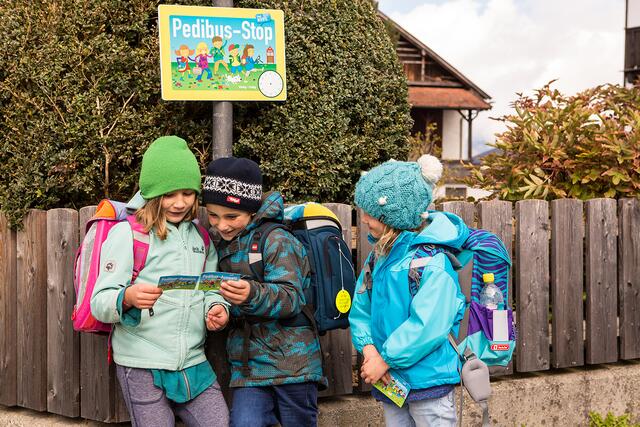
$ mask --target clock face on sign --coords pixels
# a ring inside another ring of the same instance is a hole
[[[272,98],[278,96],[282,92],[283,88],[283,79],[277,72],[273,71],[264,71],[260,76],[258,82],[258,87],[260,91],[265,97]]]

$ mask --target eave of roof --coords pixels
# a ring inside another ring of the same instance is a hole
[[[435,60],[444,68],[465,84],[472,88],[475,91],[485,100],[491,99],[491,96],[489,95],[481,89],[454,67],[437,54],[426,45],[382,12],[378,10],[378,13],[382,19],[391,22],[402,35],[412,43],[426,52],[426,54]]]
[[[452,109],[486,110],[491,109],[491,105],[484,100],[473,91],[469,89],[459,88],[436,87],[410,86],[408,91],[409,93],[409,102],[412,107],[423,108]]]

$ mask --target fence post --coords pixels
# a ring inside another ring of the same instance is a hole
[[[552,366],[556,368],[579,366],[584,364],[583,317],[583,256],[584,250],[583,243],[584,233],[583,210],[583,201],[571,199],[560,199],[551,202],[552,227],[551,281],[552,301]]]
[[[525,200],[516,203],[516,298],[517,318],[519,329],[517,344],[516,367],[518,372],[539,371],[549,369],[549,325],[548,318],[549,296],[549,213],[548,202],[540,200]]]
[[[618,264],[619,292],[620,300],[619,304],[620,320],[620,359],[633,359],[640,358],[640,201],[636,199],[620,199],[618,203],[619,213],[619,242],[618,249],[619,257]]]
[[[329,382],[329,388],[318,395],[322,396],[329,396],[351,394],[353,390],[352,373],[352,346],[351,342],[350,329],[329,331],[326,335],[320,337],[323,355],[323,365],[326,369],[325,374]],[[347,245],[351,250],[352,236],[352,209],[350,205],[334,203],[324,203],[323,205],[331,210],[338,218],[342,226],[342,234]]]
[[[478,228],[482,228],[495,234],[502,240],[509,255],[513,262],[513,207],[511,202],[498,200],[480,202],[477,207],[478,215]],[[490,368],[491,375],[507,375],[513,373],[515,358],[505,367],[494,366]],[[513,292],[514,288],[513,283],[513,270],[510,269],[508,283],[508,296],[507,303],[509,307],[513,307],[513,303],[514,297]]]
[[[17,399],[20,406],[44,412],[47,408],[47,356],[46,352],[47,320],[47,293],[46,282],[47,278],[46,249],[46,211],[40,210],[30,210],[24,220],[24,229],[17,232],[17,276],[18,280],[17,335],[18,366],[17,373]]]
[[[107,359],[107,336],[85,333],[80,336],[80,346],[81,356],[80,360],[81,418],[105,422],[120,422],[128,420],[128,414],[115,373],[115,364],[109,365]],[[88,206],[80,209],[79,214],[80,242],[84,237],[86,224],[95,211],[96,206]]]
[[[71,209],[52,209],[47,212],[47,285],[48,290],[47,305],[47,345],[48,389],[48,412],[70,417],[80,416],[79,359],[79,336],[74,331],[70,320],[73,311],[74,301],[73,267],[75,259],[75,252],[78,246],[78,212]]]
[[[603,198],[589,200],[585,203],[586,207],[586,253],[586,290],[587,294],[586,307],[586,334],[587,340],[586,363],[591,364],[608,363],[617,361],[617,237],[618,225],[616,200]]]
[[[17,295],[16,232],[10,228],[9,222],[4,214],[0,212],[0,404],[7,406],[17,405]]]

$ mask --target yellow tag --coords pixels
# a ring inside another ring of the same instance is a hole
[[[344,314],[348,312],[351,306],[351,298],[349,293],[345,290],[342,290],[337,293],[335,304],[339,312]]]

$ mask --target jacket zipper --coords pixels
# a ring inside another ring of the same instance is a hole
[[[184,378],[185,383],[187,392],[187,401],[191,400],[191,392],[190,387],[187,376],[184,370],[181,371]]]

